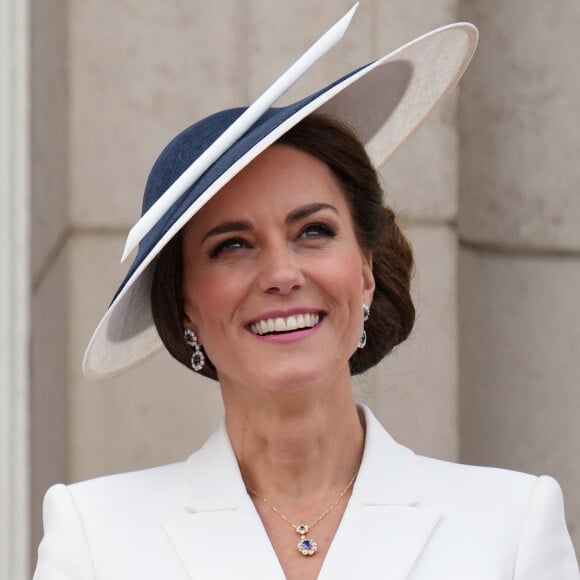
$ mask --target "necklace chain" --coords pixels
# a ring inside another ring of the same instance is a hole
[[[248,491],[267,505],[279,516],[285,521],[301,536],[301,540],[297,546],[298,551],[304,556],[309,556],[314,555],[318,548],[317,543],[312,539],[306,537],[306,534],[318,523],[334,510],[341,501],[344,496],[354,483],[358,474],[358,470],[348,483],[342,490],[334,502],[314,520],[309,524],[293,524],[286,515],[282,513],[278,507],[273,504],[264,497],[259,495],[255,490],[247,486]]]

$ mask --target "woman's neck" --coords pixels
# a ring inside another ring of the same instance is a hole
[[[304,516],[319,509],[340,492],[358,470],[364,445],[364,431],[353,397],[349,376],[347,384],[326,389],[315,389],[306,394],[300,389],[283,393],[246,391],[245,396],[235,397],[224,393],[228,432],[246,484],[256,495],[295,513],[304,511]]]

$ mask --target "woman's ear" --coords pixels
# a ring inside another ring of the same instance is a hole
[[[375,281],[372,268],[373,261],[372,260],[372,253],[369,249],[362,252],[362,270],[361,274],[362,292],[362,302],[370,307],[375,287]]]
[[[182,321],[182,326],[183,330],[189,329],[192,330],[199,338],[198,330],[196,326],[187,314],[184,311]]]

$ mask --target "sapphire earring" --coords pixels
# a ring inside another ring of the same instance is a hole
[[[367,341],[367,337],[366,330],[363,328],[362,334],[360,340],[358,344],[358,349],[363,349],[366,345]],[[362,305],[363,317],[363,322],[366,322],[368,319],[370,314],[370,310],[368,306],[365,304]]]
[[[184,334],[184,340],[188,346],[192,347],[193,351],[191,358],[190,364],[193,370],[197,372],[201,371],[205,364],[205,356],[198,341],[196,334],[190,329],[185,329]]]

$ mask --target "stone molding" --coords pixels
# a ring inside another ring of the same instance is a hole
[[[0,261],[2,265],[0,282],[0,577],[21,580],[29,577],[29,452],[28,448],[29,318],[29,159],[29,106],[28,52],[29,47],[28,0],[0,0],[0,148]]]

